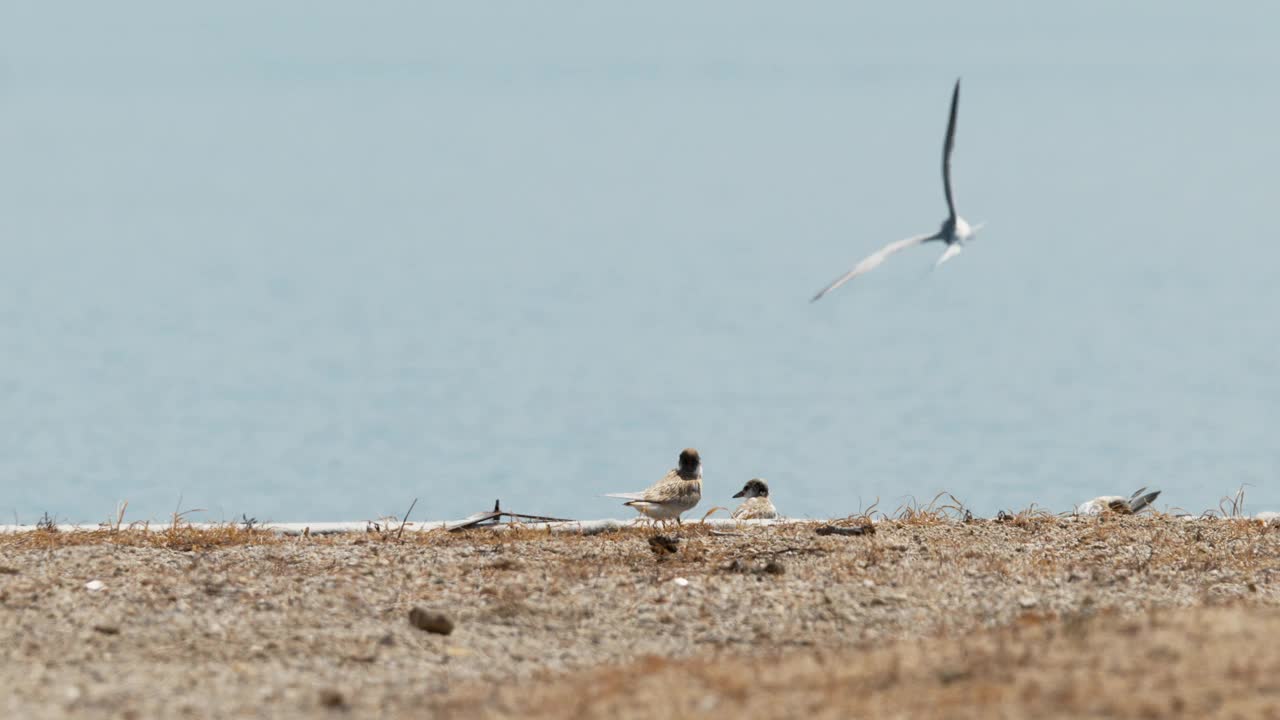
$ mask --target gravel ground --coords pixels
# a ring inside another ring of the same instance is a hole
[[[1280,646],[1273,641],[1280,632],[1280,611],[1244,603],[1217,607],[1152,611],[1137,617],[1101,612],[1056,621],[1032,613],[1003,628],[956,635],[907,639],[874,646],[772,651],[727,655],[702,654],[688,659],[645,658],[636,662],[569,673],[541,681],[454,693],[431,709],[437,716],[561,718],[685,718],[726,717],[781,718],[1138,718],[1280,718]]]
[[[1183,520],[1159,516],[1070,519],[1022,516],[1003,522],[953,523],[925,515],[876,524],[873,535],[818,535],[814,524],[746,528],[729,537],[686,523],[673,550],[642,529],[582,537],[527,531],[420,532],[288,538],[234,529],[0,535],[0,713],[5,717],[314,717],[319,713],[408,716],[509,713],[521,698],[541,697],[544,714],[561,714],[565,684],[637,667],[681,677],[705,691],[688,667],[741,662],[745,672],[760,672],[761,657],[799,667],[838,652],[870,656],[930,642],[992,637],[1029,624],[1059,629],[1114,618],[1148,617],[1161,608],[1234,608],[1258,613],[1279,605],[1280,530],[1257,521]],[[444,615],[455,628],[448,636],[419,629],[409,618],[414,607]],[[746,703],[734,713],[765,716],[781,705]],[[626,714],[608,705],[577,705],[579,715]],[[665,714],[697,714],[708,707],[671,706]]]

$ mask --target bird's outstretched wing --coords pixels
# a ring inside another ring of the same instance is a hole
[[[944,144],[942,163],[942,167],[945,193],[951,220],[953,224],[957,216],[953,193],[951,175],[951,158],[953,154],[960,87],[960,79],[956,80],[951,103],[948,126]]]
[[[1136,513],[1152,504],[1156,498],[1160,495],[1161,491],[1157,490],[1147,494],[1143,494],[1147,488],[1144,487],[1134,492],[1128,502],[1131,510]]]
[[[948,246],[944,252],[935,263],[935,269],[961,252],[963,246],[958,242],[954,242]]]
[[[893,242],[858,262],[854,267],[811,298],[811,302],[815,302],[836,289],[850,280],[879,266],[891,255],[899,251],[940,237],[937,233],[917,236]]]

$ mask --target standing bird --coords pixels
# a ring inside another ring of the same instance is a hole
[[[652,519],[664,521],[674,519],[679,523],[681,514],[695,507],[701,499],[702,479],[702,468],[698,450],[686,447],[680,454],[678,467],[668,472],[664,478],[643,492],[606,494],[606,497],[624,498],[628,500],[624,505],[632,507],[642,514]]]
[[[737,498],[745,498],[744,502],[732,512],[732,518],[737,519],[773,519],[777,517],[776,509],[769,498],[769,489],[767,484],[763,479],[756,478],[748,481],[744,486],[742,490],[732,497]]]
[[[954,144],[960,87],[961,80],[957,79],[952,96],[949,121],[943,149],[942,168],[945,195],[950,214],[936,233],[916,236],[889,244],[862,260],[850,270],[814,296],[810,302],[815,302],[850,280],[879,266],[891,255],[903,249],[933,241],[943,241],[947,247],[934,266],[939,266],[960,252],[964,242],[971,238],[984,224],[980,223],[972,227],[957,213],[951,179],[951,160]]]

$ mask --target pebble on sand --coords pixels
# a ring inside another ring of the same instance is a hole
[[[428,610],[419,606],[414,608],[410,611],[409,618],[412,625],[421,630],[431,633],[445,635],[450,635],[455,627],[453,621],[442,613]]]
[[[347,707],[346,697],[338,690],[328,688],[320,690],[319,697],[319,702],[322,707],[334,709],[342,709]]]

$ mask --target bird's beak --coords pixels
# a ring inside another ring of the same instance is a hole
[[[739,498],[744,497],[746,491],[745,489],[741,491],[731,497],[735,498]]]

